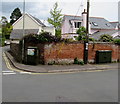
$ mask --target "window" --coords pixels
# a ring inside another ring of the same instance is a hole
[[[81,26],[81,22],[74,22],[74,24],[75,28],[79,28]]]
[[[95,22],[93,22],[91,23],[95,26],[97,26],[99,25]]]
[[[111,25],[106,23],[106,26],[111,27],[109,26]]]

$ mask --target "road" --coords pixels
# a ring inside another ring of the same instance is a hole
[[[7,68],[5,62],[3,58],[2,69],[3,67],[2,85],[2,89],[3,93],[2,97],[3,102],[117,102],[118,100],[118,70],[114,69],[115,70],[109,70],[97,72],[86,72],[72,73],[48,74],[30,74],[17,72],[11,71]],[[8,50],[8,47],[3,48],[3,52],[4,51]]]

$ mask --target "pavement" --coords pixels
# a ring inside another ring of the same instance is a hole
[[[10,53],[6,51],[5,54],[15,68],[19,70],[28,72],[37,73],[51,73],[66,72],[73,72],[88,71],[92,71],[107,70],[114,69],[118,69],[118,64],[120,63],[114,63],[98,64],[93,64],[77,65],[39,65],[41,64],[37,65],[33,66],[34,65],[27,65],[19,63],[18,63]]]

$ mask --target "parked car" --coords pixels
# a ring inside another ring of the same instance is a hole
[[[10,40],[5,40],[5,45],[10,45]]]

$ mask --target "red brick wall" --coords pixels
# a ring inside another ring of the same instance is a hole
[[[52,58],[67,59],[72,59],[76,57],[80,58],[78,59],[83,59],[83,44],[67,44],[59,43],[55,45],[51,45],[53,46],[48,48],[48,46],[45,50],[45,55],[44,53],[45,57],[45,58],[49,59],[47,58]]]
[[[118,51],[118,45],[107,43],[99,43],[95,44],[89,44],[89,60],[95,60],[96,51],[99,50],[111,50],[112,52],[112,59],[113,61],[118,59],[118,54],[119,56]]]
[[[56,60],[68,60],[66,61],[70,60],[73,61],[75,57],[76,58],[77,57],[78,59],[83,60],[84,52],[84,44],[82,43],[60,43],[54,44],[55,43],[51,44],[46,44],[44,48],[44,59],[47,64],[49,61]],[[110,43],[91,43],[89,44],[88,57],[90,63],[92,61],[93,62],[95,61],[96,51],[99,50],[112,50],[112,61],[117,61],[119,56],[118,51],[119,51],[118,49],[118,45],[117,45]]]
[[[72,63],[76,57],[81,60],[83,60],[84,52],[84,44],[82,43],[77,42],[73,43],[59,43],[43,44],[39,44],[27,43],[26,46],[26,50],[28,46],[37,46],[39,50],[39,54],[38,59],[39,57],[39,63],[48,63],[52,61],[56,61],[63,62],[63,61],[67,63]],[[89,62],[93,62],[95,61],[96,51],[99,50],[112,50],[112,61],[117,61],[119,59],[120,61],[120,45],[116,45],[111,43],[89,43],[89,47],[88,54]],[[20,44],[14,44],[14,43],[10,45],[11,51],[13,54],[16,60],[20,61],[21,57],[21,49],[19,45]]]

